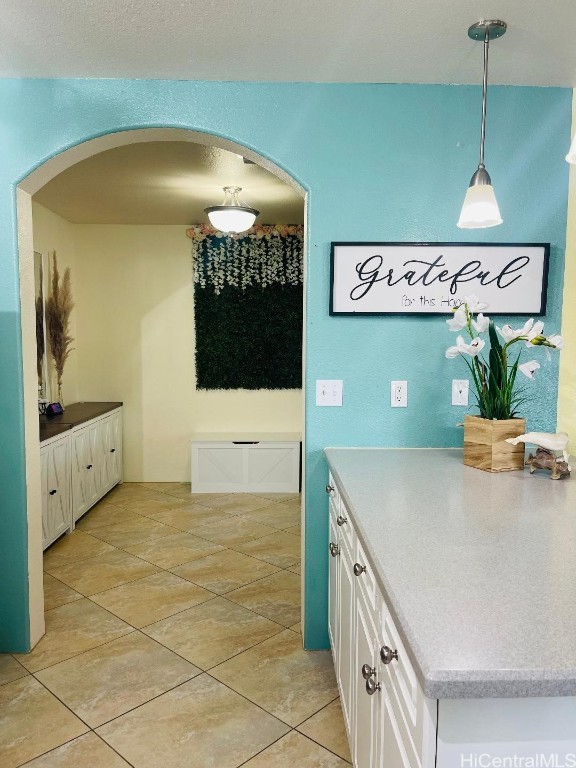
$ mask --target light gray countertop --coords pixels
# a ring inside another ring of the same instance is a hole
[[[328,448],[325,452],[331,469],[420,680],[425,694],[432,698],[519,697],[576,695],[576,479],[551,481],[548,473],[509,472],[492,474],[462,465],[462,451],[453,449],[376,449]]]

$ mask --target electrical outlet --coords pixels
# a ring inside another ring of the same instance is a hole
[[[407,407],[408,392],[407,391],[407,381],[391,381],[391,407]]]
[[[343,396],[343,380],[316,380],[316,406],[342,406]]]
[[[457,406],[467,406],[469,402],[469,380],[452,380],[452,405]]]

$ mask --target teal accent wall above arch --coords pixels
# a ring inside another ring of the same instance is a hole
[[[306,621],[305,638],[307,648],[326,647],[327,532],[326,469],[322,451],[325,446],[452,446],[461,444],[460,422],[464,411],[450,406],[450,379],[466,375],[457,362],[444,360],[443,349],[451,341],[441,317],[332,317],[328,316],[330,240],[551,242],[552,246],[547,323],[554,332],[560,328],[569,168],[563,159],[570,141],[572,91],[564,88],[491,87],[487,132],[487,162],[504,220],[503,226],[482,232],[457,230],[456,222],[468,181],[477,164],[480,109],[479,87],[357,84],[224,83],[122,80],[0,80],[0,324],[2,356],[0,391],[3,395],[0,534],[0,650],[25,650],[29,644],[27,618],[27,546],[21,353],[16,232],[15,185],[40,164],[70,146],[111,132],[146,127],[185,128],[217,135],[247,146],[277,164],[308,190],[307,319]],[[557,363],[553,360],[530,388],[539,398],[525,409],[530,429],[556,428]],[[344,379],[343,408],[315,408],[314,379]],[[389,409],[389,380],[409,380],[409,408]]]

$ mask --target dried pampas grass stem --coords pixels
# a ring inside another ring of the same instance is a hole
[[[56,253],[52,252],[53,266],[51,284],[51,294],[46,301],[46,320],[52,358],[53,358],[57,381],[59,402],[62,403],[62,378],[65,364],[72,349],[72,344],[74,340],[69,333],[70,316],[74,305],[72,298],[70,269],[66,268],[61,281],[58,269]]]

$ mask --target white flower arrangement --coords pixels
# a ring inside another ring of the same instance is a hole
[[[459,335],[454,346],[450,346],[445,353],[446,358],[463,357],[471,373],[481,418],[490,419],[509,419],[517,417],[517,408],[525,399],[517,385],[516,377],[519,369],[528,379],[533,379],[541,365],[536,359],[520,363],[522,348],[513,362],[508,361],[511,347],[523,341],[526,348],[543,347],[550,360],[550,349],[561,349],[565,346],[562,336],[555,334],[547,336],[543,335],[544,323],[531,318],[520,328],[514,329],[508,324],[501,327],[495,326],[492,320],[483,314],[488,305],[481,302],[475,295],[465,296],[461,305],[453,310],[453,316],[445,322],[452,332],[467,331],[470,341],[466,342],[463,336]],[[481,354],[486,347],[486,340],[480,336],[488,331],[490,345],[487,359]]]
[[[264,288],[272,284],[291,285],[298,285],[303,283],[303,226],[297,225],[258,226],[240,236],[229,236],[211,229],[203,225],[198,225],[186,231],[192,242],[192,252],[194,271],[194,282],[204,288],[208,285],[212,286],[216,294],[220,293],[226,285],[245,290],[248,286],[259,285]]]

